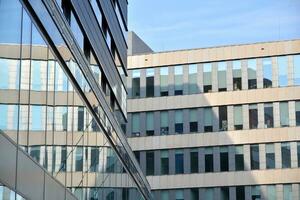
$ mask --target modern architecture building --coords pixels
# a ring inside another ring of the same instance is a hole
[[[184,50],[152,53],[151,52],[133,55],[128,57],[128,117],[127,134],[131,146],[149,182],[156,200],[251,200],[265,199],[270,200],[295,200],[300,198],[300,63],[300,40],[282,41]]]
[[[153,199],[149,185],[138,164],[124,134],[125,124],[127,120],[126,103],[127,47],[126,41],[127,27],[127,0],[0,0],[0,160],[0,199],[61,200],[59,199],[122,200]]]

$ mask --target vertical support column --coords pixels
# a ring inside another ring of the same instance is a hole
[[[268,200],[267,191],[267,186],[266,185],[262,185],[260,186],[261,196],[261,200]]]
[[[278,169],[282,168],[282,164],[281,153],[281,145],[280,143],[276,143],[274,144],[275,148],[275,168],[280,168]]]
[[[161,164],[160,156],[160,152],[159,150],[155,150],[157,151],[154,151],[154,164],[155,162],[154,169],[154,175],[158,175],[162,174],[159,172],[161,172],[160,170]]]
[[[184,152],[184,174],[189,174],[190,172],[190,149],[186,149],[185,147]]]
[[[183,133],[189,133],[189,109],[183,109]]]
[[[204,112],[203,108],[198,108],[198,113],[197,117],[198,125],[198,132],[203,133],[204,131]]]
[[[205,197],[205,188],[199,188],[199,200],[206,200]]]
[[[244,145],[244,150],[243,148],[244,152],[244,163],[245,165],[244,164],[245,171],[247,171],[251,169],[251,165],[250,150],[250,145]]]
[[[297,168],[298,166],[297,150],[297,142],[292,142],[290,143],[291,151],[291,168]]]
[[[140,96],[141,98],[145,98],[146,96],[146,71],[145,69],[141,69],[140,72]]]
[[[185,95],[189,94],[189,65],[183,65],[183,95]]]
[[[276,185],[276,190],[277,194],[276,195],[277,199],[283,199],[283,185],[282,184],[278,185],[280,184]]]
[[[140,136],[146,136],[146,112],[141,112],[140,115]]]
[[[199,169],[199,173],[204,173],[205,171],[205,152],[204,148],[199,148],[198,154],[199,153],[198,157],[199,157],[198,161]]]
[[[154,79],[154,95],[155,97],[159,97],[160,95],[160,68],[154,68],[154,74],[155,72]]]
[[[229,146],[229,152],[228,150],[229,156],[229,171],[235,171],[235,146]]]
[[[197,81],[198,89],[199,93],[203,93],[203,64],[198,64],[197,66],[198,72],[197,77]]]
[[[258,128],[264,128],[264,105],[263,103],[259,103],[258,105],[257,103],[258,115]]]
[[[292,184],[293,199],[297,200],[300,199],[299,192],[299,184]]]
[[[245,130],[249,129],[249,105],[242,105],[243,115],[243,129]]]
[[[213,116],[213,131],[215,132],[219,131],[219,115],[218,111],[219,109],[218,107],[214,107],[212,108]]]
[[[293,86],[294,84],[294,80],[293,82],[294,78],[294,71],[293,60],[293,56],[288,56],[288,86]]]
[[[266,156],[265,144],[259,144],[259,157],[260,163],[259,165],[261,170],[266,169],[266,158],[265,154]]]
[[[214,168],[214,172],[220,172],[220,151],[219,147],[213,147],[213,158]]]
[[[160,113],[159,111],[155,111],[154,114],[154,134],[155,136],[159,136],[160,134]]]
[[[263,88],[263,71],[262,60],[263,59],[260,58],[256,59],[257,63],[256,61],[257,65],[257,88]]]
[[[221,198],[221,191],[220,187],[215,187],[214,190],[214,200],[220,200]]]
[[[175,134],[175,111],[173,110],[169,110],[168,112],[169,114],[169,118],[168,116],[169,122],[169,135],[171,134]]]
[[[239,200],[237,199],[236,198],[236,187],[229,187],[229,199],[232,200]]]
[[[251,186],[245,186],[245,200],[251,200],[252,199],[251,196]]]
[[[274,102],[273,105],[273,111],[274,123],[274,127],[280,127],[280,113],[279,102]]]
[[[170,175],[175,174],[175,151],[176,150],[172,149],[170,150],[169,151],[169,173]]]
[[[288,102],[289,114],[289,126],[296,126],[296,122],[295,109],[295,101],[290,101]]]
[[[231,131],[229,130],[234,130],[234,110],[233,106],[229,105],[230,106],[227,106],[228,121],[228,130]]]
[[[247,60],[242,60],[241,63],[241,70],[242,86],[242,90],[247,90],[248,88],[248,71]]]
[[[184,189],[184,199],[188,199],[186,200],[191,199],[191,194],[190,189]]]
[[[278,64],[277,57],[272,57],[272,87],[278,87],[279,85],[278,75],[279,73],[278,68]]]
[[[217,63],[215,62],[213,63],[212,64],[212,92],[217,92],[218,90],[218,78],[217,73],[218,75]]]
[[[168,76],[169,92],[169,96],[173,96],[174,94],[175,89],[174,74],[174,67],[168,67]]]
[[[232,91],[233,89],[233,65],[232,61],[229,61],[225,63],[227,64],[226,77],[227,91]]]
[[[143,173],[146,174],[146,152],[145,151],[141,151],[140,154],[140,167]]]

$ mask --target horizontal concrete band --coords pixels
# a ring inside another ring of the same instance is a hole
[[[285,169],[263,170],[244,171],[234,172],[225,172],[213,173],[193,174],[172,175],[158,176],[146,176],[149,182],[152,190],[173,189],[186,188],[213,187],[217,187],[221,186],[224,187],[228,186],[249,185],[256,185],[275,184],[296,183],[300,183],[300,171],[299,167],[294,169]]]
[[[142,137],[128,138],[131,147],[133,151],[141,151],[161,149],[188,148],[199,147],[216,146],[229,145],[248,144],[267,143],[289,141],[300,141],[300,127],[287,127],[283,128],[273,128],[263,129],[245,130],[237,131],[219,132],[207,133],[185,134],[176,135],[160,136],[154,136]]]
[[[276,55],[295,54],[300,52],[300,40],[291,40],[289,41],[269,42],[252,44],[238,45],[214,47],[210,48],[192,49],[175,51],[154,53],[150,54],[138,55],[128,57],[128,69],[141,68],[148,67],[163,66],[183,64],[190,63],[211,62],[223,60],[241,59],[245,58],[271,56]]]
[[[225,105],[233,105],[246,104],[267,102],[271,102],[295,100],[300,99],[300,87],[286,87],[282,88],[271,88],[250,90],[232,91],[223,92],[205,93],[190,95],[177,96],[159,97],[152,98],[132,99],[128,99],[128,112],[141,112],[161,110],[182,109],[202,107],[209,107]]]

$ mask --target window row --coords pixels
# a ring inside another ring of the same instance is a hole
[[[155,197],[161,200],[169,200],[173,199],[178,200],[217,200],[215,199],[222,200],[227,200],[231,199],[242,200],[249,200],[247,199],[256,200],[262,199],[273,200],[294,200],[296,196],[299,196],[299,184],[275,184],[273,185],[264,185],[242,186],[222,187],[200,188],[183,189],[169,190],[158,190],[154,191]]]
[[[296,168],[300,168],[300,142],[284,142],[282,143],[256,144],[250,145],[223,146],[217,147],[194,148],[190,149],[176,149],[135,152],[136,157],[141,166],[145,166],[145,175],[162,175],[179,174],[198,173],[221,172],[236,171],[259,170],[263,169]],[[292,154],[296,156],[292,160]]]
[[[212,92],[262,88],[279,87],[283,87],[295,85],[300,85],[300,55],[296,55],[294,56],[284,56],[233,61],[198,64],[191,64],[187,66],[182,65],[171,67],[165,67],[141,69],[130,70],[131,78],[128,79],[131,86],[131,94],[129,94],[129,98],[138,98],[164,96],[181,95]]]
[[[206,132],[234,130],[241,130],[263,128],[298,126],[300,125],[300,101],[281,102],[267,103],[228,106],[210,107],[161,111],[134,113],[129,114],[129,120],[131,116],[131,123],[127,123],[128,129],[127,134],[133,136],[146,136],[176,134],[202,132]]]

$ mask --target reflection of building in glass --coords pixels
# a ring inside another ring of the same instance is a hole
[[[128,58],[128,117],[127,136],[142,169],[147,176],[156,199],[166,200],[171,199],[211,200],[216,199],[221,200],[230,199],[234,200],[253,199],[282,199],[286,200],[299,199],[300,195],[300,137],[299,133],[300,117],[300,40],[287,41],[176,51],[155,53],[151,52],[133,55]],[[152,71],[152,82],[148,81],[147,72]],[[138,96],[133,94],[133,87],[135,92]]]
[[[0,110],[1,148],[0,157],[4,159],[5,155],[9,156],[11,162],[0,162],[0,199],[76,199],[121,199],[125,200],[138,199],[152,199],[148,183],[143,175],[123,133],[127,119],[126,106],[126,87],[125,82],[127,57],[126,52],[127,2],[123,0],[113,1],[74,1],[70,0],[44,1],[5,0],[0,2],[0,81]],[[25,151],[19,151],[9,148],[9,144],[15,148],[20,147]],[[23,160],[26,151],[31,156]],[[71,190],[75,196],[71,195]]]

